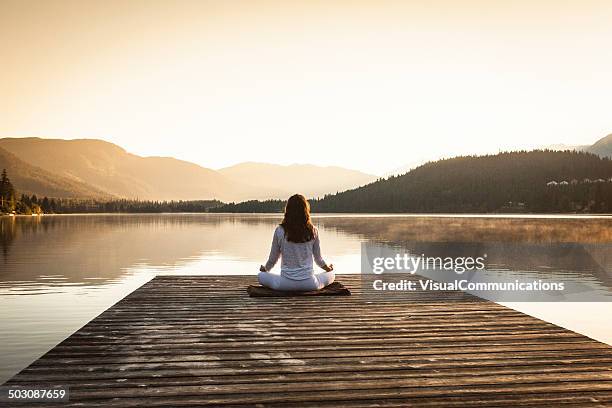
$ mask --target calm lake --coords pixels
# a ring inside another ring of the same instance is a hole
[[[0,383],[5,381],[104,310],[158,274],[254,274],[267,257],[273,231],[281,215],[161,214],[157,215],[80,215],[0,218]],[[426,248],[442,250],[488,252],[490,265],[500,271],[564,278],[587,282],[603,294],[612,293],[612,217],[546,217],[318,215],[314,220],[320,231],[324,258],[335,265],[337,273],[360,273],[361,242],[392,244],[419,252]],[[514,302],[508,306],[612,345],[612,302],[582,302],[558,303]]]

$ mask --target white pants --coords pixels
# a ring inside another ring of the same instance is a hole
[[[280,275],[267,272],[259,272],[258,277],[259,283],[262,285],[272,289],[284,291],[311,291],[320,289],[334,282],[335,276],[334,271],[329,272],[323,272],[312,276],[311,278],[302,280],[295,280],[286,278]]]

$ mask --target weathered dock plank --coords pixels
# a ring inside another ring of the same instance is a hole
[[[342,406],[364,407],[405,405],[414,406],[612,406],[612,347],[488,301],[455,292],[442,293],[389,294],[374,300],[360,284],[360,275],[341,276],[342,282],[353,291],[353,297],[248,298],[244,289],[256,279],[252,276],[159,276],[114,305],[14,377],[6,385],[49,384],[70,386],[70,401],[61,406],[123,407],[156,406]]]

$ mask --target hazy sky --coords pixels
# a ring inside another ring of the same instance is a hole
[[[423,158],[531,147],[556,143],[588,144],[612,131],[612,1],[320,1],[76,1],[0,1],[0,136],[30,136],[72,138],[100,138],[116,143],[137,154],[173,156],[216,168],[244,161],[338,165],[380,174]]]

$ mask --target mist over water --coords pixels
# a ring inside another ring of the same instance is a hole
[[[266,261],[274,228],[280,221],[281,215],[159,214],[155,215],[82,215],[0,218],[0,326],[0,383],[5,381],[104,310],[158,274],[256,274],[260,264]],[[476,253],[485,248],[499,248],[490,254],[489,263],[498,269],[511,272],[584,279],[604,291],[612,291],[612,219],[603,217],[510,217],[317,215],[314,220],[320,231],[324,259],[334,264],[337,273],[360,273],[360,251],[362,241],[396,245],[416,253],[426,251]],[[612,340],[609,318],[612,313],[612,303],[514,303],[509,306],[611,344]],[[522,245],[528,245],[529,251],[517,251]]]

